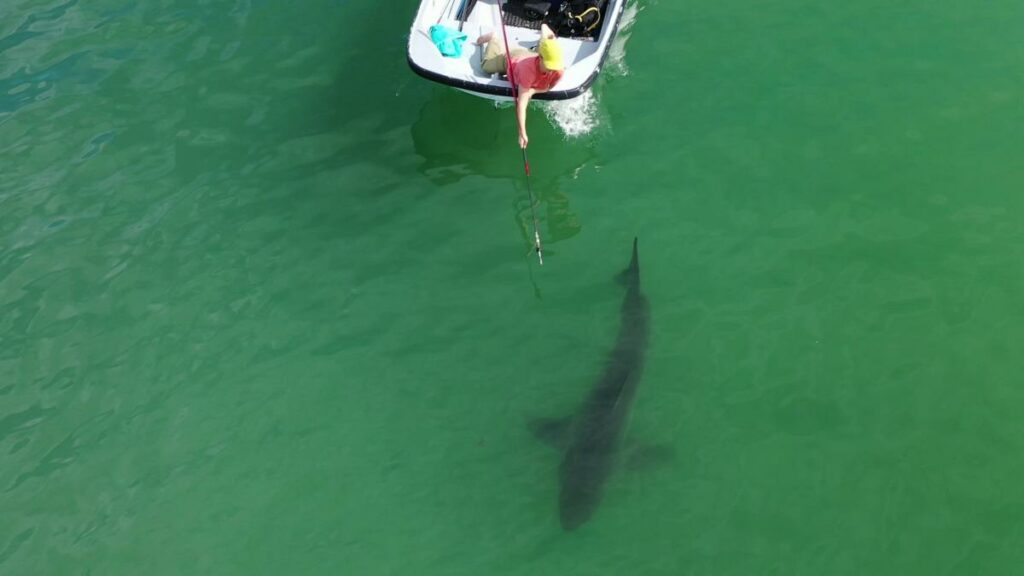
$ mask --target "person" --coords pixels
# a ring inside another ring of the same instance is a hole
[[[541,25],[541,37],[537,53],[520,48],[515,48],[510,51],[512,63],[511,73],[517,86],[517,97],[516,104],[520,147],[525,149],[529,143],[526,127],[526,114],[529,102],[534,95],[548,91],[560,80],[564,72],[564,62],[561,48],[554,33],[545,23]],[[505,74],[508,68],[508,59],[501,34],[488,33],[480,36],[476,41],[477,45],[487,45],[483,53],[482,68],[485,73],[492,74],[498,73]]]

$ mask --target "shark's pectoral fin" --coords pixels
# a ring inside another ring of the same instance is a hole
[[[637,443],[628,447],[625,454],[625,467],[632,471],[640,471],[652,469],[665,465],[674,460],[675,454],[674,449],[670,446],[666,444],[641,444]]]
[[[615,282],[619,285],[624,287],[629,285],[630,277],[630,270],[626,269],[618,273],[614,276]]]
[[[546,444],[561,450],[567,447],[570,439],[572,419],[568,417],[560,418],[539,418],[531,421],[529,427],[534,436]]]

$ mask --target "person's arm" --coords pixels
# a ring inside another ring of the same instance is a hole
[[[538,90],[531,88],[523,90],[521,85],[517,101],[517,116],[519,128],[519,143],[521,148],[525,149],[528,144],[528,138],[526,128],[526,115],[529,103],[532,97]]]

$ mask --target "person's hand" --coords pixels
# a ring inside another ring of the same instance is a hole
[[[528,139],[527,135],[523,132],[520,132],[519,137],[519,144],[522,149],[526,149],[528,144]]]

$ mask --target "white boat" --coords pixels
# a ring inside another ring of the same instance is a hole
[[[475,95],[496,100],[512,100],[512,88],[505,76],[486,74],[481,67],[482,46],[476,46],[475,41],[482,32],[502,33],[501,14],[505,15],[505,28],[510,46],[531,49],[539,44],[540,20],[531,19],[516,13],[508,2],[503,2],[501,11],[496,0],[422,0],[409,36],[408,49],[408,62],[413,71],[425,78]],[[567,67],[562,77],[552,90],[537,94],[532,98],[543,100],[567,100],[582,95],[597,78],[618,28],[626,0],[600,0],[600,21],[589,37],[558,37]],[[437,23],[468,34],[460,58],[444,57],[430,37],[430,29]]]

